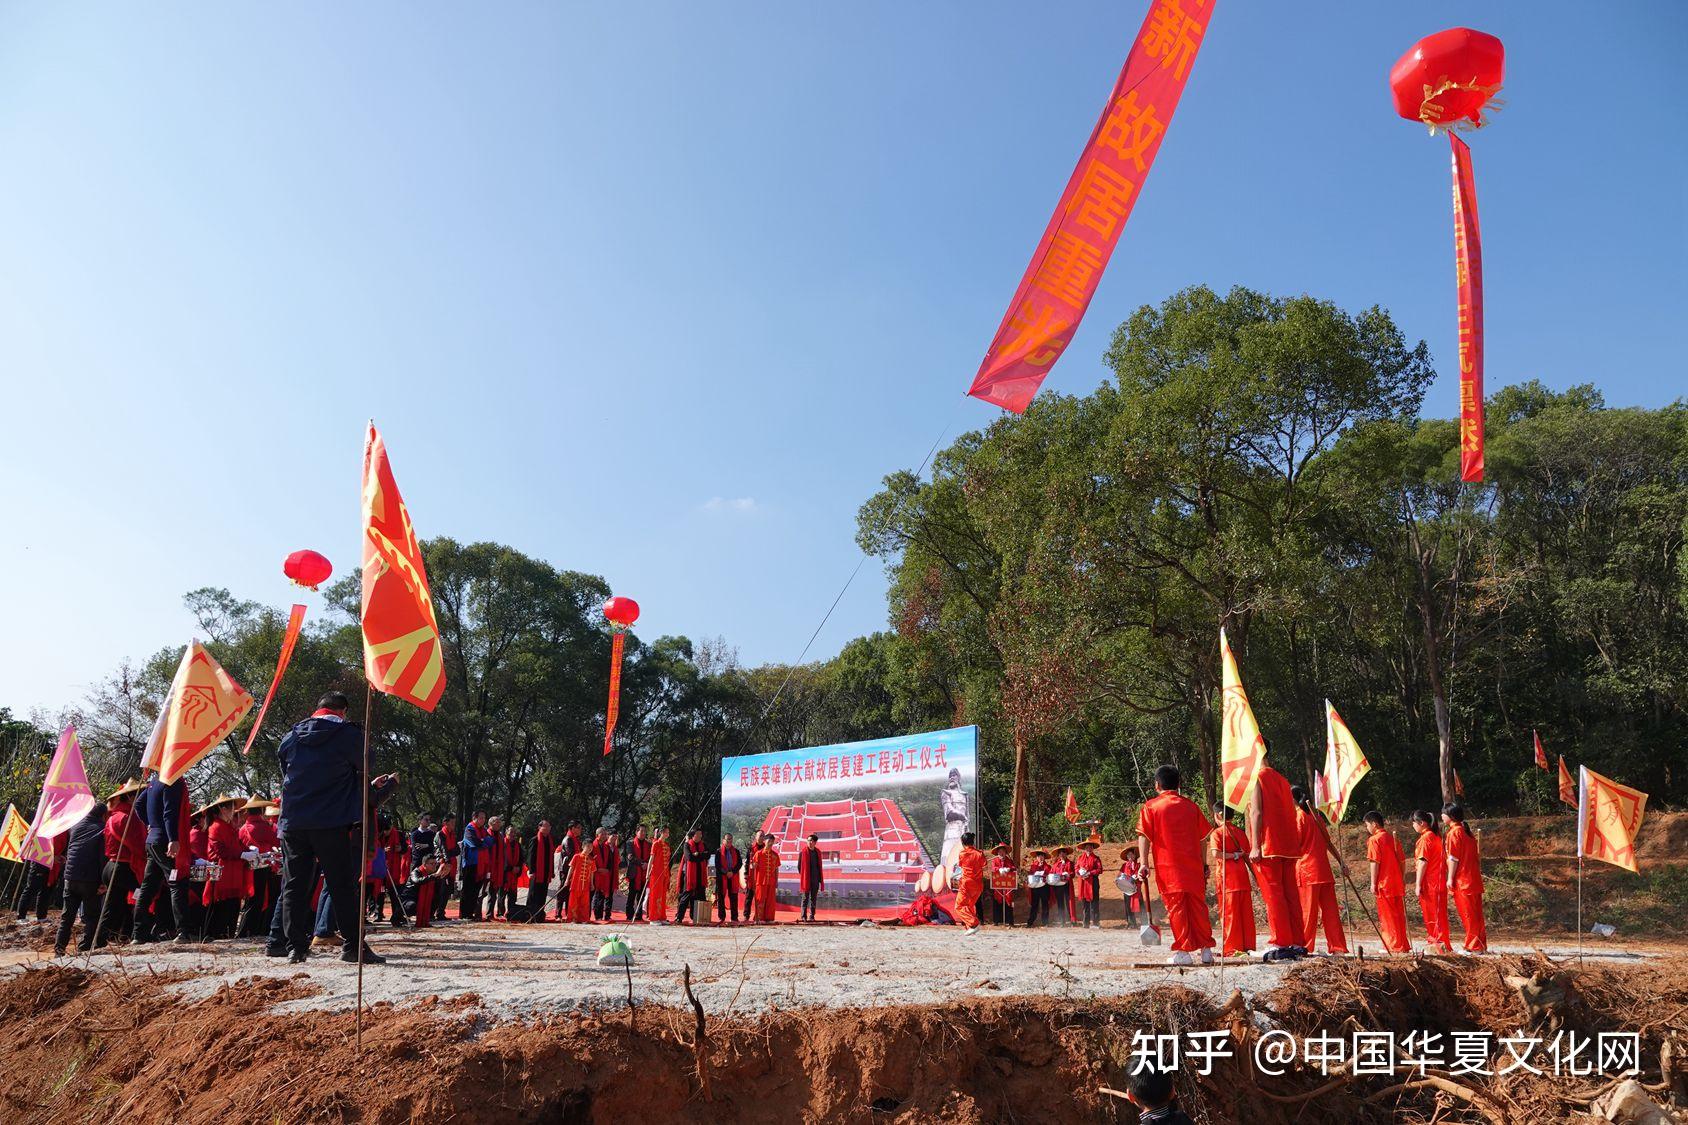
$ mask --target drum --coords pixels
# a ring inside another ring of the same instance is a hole
[[[959,890],[961,882],[962,874],[962,870],[958,866],[950,869],[948,880],[948,885],[951,890]]]
[[[1063,873],[1049,873],[1047,881],[1049,886],[1054,887],[1058,887],[1065,886],[1069,880],[1069,876]]]
[[[1035,889],[1040,889],[1044,887],[1046,883],[1046,873],[1037,871],[1033,871],[1028,874],[1026,879],[1028,887]]]
[[[917,878],[914,887],[916,893],[918,894],[930,892],[931,884],[932,873],[928,872],[922,872]]]
[[[938,893],[950,886],[950,869],[941,862],[934,867],[931,875],[930,886],[933,893]]]
[[[1121,871],[1116,877],[1115,882],[1116,886],[1124,895],[1129,896],[1135,895],[1139,889],[1135,878]]]

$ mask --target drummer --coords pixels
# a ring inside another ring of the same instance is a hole
[[[1047,884],[1049,869],[1049,858],[1046,850],[1036,849],[1031,852],[1031,862],[1028,868],[1027,881],[1030,897],[1028,928],[1036,926],[1041,918],[1046,926],[1048,922],[1050,889]]]
[[[1127,923],[1133,926],[1137,925],[1136,911],[1143,905],[1142,881],[1143,871],[1138,850],[1135,846],[1124,848],[1121,865],[1115,881],[1123,896]]]
[[[1011,857],[1009,844],[999,843],[993,847],[988,866],[988,875],[992,901],[992,924],[1012,927],[1014,923],[1014,900],[1019,882],[1018,871]]]
[[[1074,867],[1072,859],[1073,849],[1065,845],[1054,849],[1054,859],[1049,866],[1048,883],[1051,892],[1050,899],[1056,925],[1071,926],[1076,922],[1072,896],[1072,886]]]

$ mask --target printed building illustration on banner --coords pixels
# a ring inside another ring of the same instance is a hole
[[[961,834],[973,828],[976,793],[976,727],[723,759],[722,767],[722,824],[747,852],[753,835],[772,834],[781,857],[780,900],[797,901],[797,853],[809,834],[816,835],[823,855],[825,886],[821,899],[835,906],[898,907],[914,899],[916,880],[937,863],[951,864],[959,851]]]

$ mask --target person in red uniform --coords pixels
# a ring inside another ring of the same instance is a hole
[[[1303,787],[1297,786],[1291,790],[1298,806],[1302,853],[1295,867],[1302,910],[1301,930],[1306,948],[1311,952],[1315,946],[1317,933],[1322,918],[1328,954],[1347,954],[1346,939],[1339,912],[1330,857],[1337,854],[1338,864],[1342,862],[1325,827],[1325,816],[1314,808]]]
[[[984,888],[985,857],[974,845],[976,836],[969,831],[961,835],[961,848],[954,867],[960,872],[955,898],[954,915],[957,923],[965,927],[964,935],[974,935],[979,929],[977,904]]]
[[[1012,859],[1010,845],[999,842],[992,850],[988,865],[988,872],[992,905],[992,924],[1012,927],[1014,923],[1014,901],[1018,886],[1018,870]]]
[[[1246,956],[1254,951],[1256,943],[1255,921],[1249,869],[1246,861],[1249,849],[1247,836],[1235,822],[1235,814],[1220,801],[1213,806],[1213,815],[1217,825],[1210,837],[1215,868],[1221,873],[1220,894],[1222,956]]]
[[[815,922],[818,905],[818,896],[824,888],[824,870],[823,857],[818,845],[818,834],[810,834],[798,852],[798,866],[800,898],[800,921]]]
[[[744,856],[735,845],[732,834],[723,834],[722,843],[715,854],[716,904],[716,921],[718,925],[728,920],[729,908],[731,921],[736,926],[739,921],[739,899],[741,883],[741,873],[744,869]]]
[[[1469,953],[1487,952],[1486,925],[1482,901],[1484,885],[1477,842],[1465,826],[1466,814],[1462,805],[1456,802],[1444,805],[1442,816],[1447,828],[1445,847],[1448,876],[1455,907],[1464,931],[1464,950]]]
[[[1192,965],[1192,953],[1199,953],[1203,965],[1213,963],[1213,937],[1205,897],[1204,843],[1213,827],[1197,804],[1181,795],[1181,772],[1171,764],[1159,767],[1153,780],[1158,794],[1143,805],[1139,818],[1137,846],[1160,894],[1173,938],[1171,964]]]
[[[1267,951],[1285,947],[1305,947],[1309,939],[1302,934],[1302,912],[1296,877],[1296,862],[1302,851],[1301,831],[1290,783],[1272,767],[1263,765],[1248,804],[1245,821],[1250,845],[1249,857],[1267,916],[1269,944]]]
[[[1134,888],[1130,893],[1122,893],[1127,924],[1133,926],[1137,925],[1136,913],[1144,907],[1143,880],[1145,875],[1137,848],[1133,846],[1124,849],[1118,875],[1128,878]]]
[[[592,916],[595,921],[609,921],[617,882],[619,857],[606,827],[601,827],[596,830],[591,846],[594,862],[594,876],[591,900]]]
[[[1074,863],[1073,894],[1082,914],[1080,924],[1085,928],[1100,928],[1100,879],[1104,866],[1097,852],[1097,842],[1088,839],[1081,843],[1079,855]]]
[[[1074,866],[1071,859],[1072,849],[1065,846],[1054,848],[1054,857],[1048,868],[1050,899],[1057,926],[1071,926],[1075,918],[1072,901],[1072,885]]]
[[[104,853],[107,861],[101,878],[107,889],[96,924],[96,946],[129,940],[133,927],[133,912],[129,896],[138,890],[147,862],[145,842],[146,824],[134,813],[134,800],[144,787],[137,781],[131,778],[107,798],[109,814],[104,827]]]
[[[1447,875],[1444,842],[1435,827],[1435,818],[1427,810],[1416,810],[1411,818],[1418,835],[1415,844],[1415,889],[1429,942],[1437,952],[1452,954],[1448,922]]]
[[[254,888],[242,912],[237,933],[242,937],[265,936],[269,931],[280,888],[280,871],[268,863],[257,863],[261,857],[279,854],[280,842],[272,820],[265,815],[272,802],[255,796],[242,807],[243,818],[237,833],[245,851],[259,853],[248,862]]]
[[[671,853],[667,827],[658,827],[652,842],[648,870],[648,889],[645,899],[646,918],[656,923],[667,924],[666,906],[670,884],[670,861]]]
[[[773,834],[765,834],[756,861],[756,921],[774,923],[777,905],[777,894],[781,857]]]
[[[567,875],[568,887],[566,915],[569,922],[575,924],[583,924],[592,921],[592,898],[596,872],[595,865],[596,857],[592,848],[581,848],[569,861]]]
[[[1049,903],[1052,892],[1047,884],[1049,870],[1048,853],[1041,849],[1034,849],[1027,869],[1029,892],[1028,928],[1038,926],[1040,918],[1046,927],[1049,923]]]
[[[1368,829],[1367,853],[1371,871],[1371,889],[1377,904],[1379,926],[1385,949],[1392,953],[1410,952],[1404,903],[1403,856],[1399,843],[1392,832],[1388,831],[1383,815],[1374,809],[1365,814],[1363,821]]]
[[[210,941],[234,936],[241,900],[250,896],[252,889],[251,868],[243,859],[244,846],[234,822],[236,807],[242,803],[242,798],[225,795],[205,807],[207,860],[220,868],[219,877],[205,881],[202,900],[206,912],[205,935]]]

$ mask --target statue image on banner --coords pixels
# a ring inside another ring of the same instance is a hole
[[[970,827],[976,791],[976,730],[975,726],[875,740],[728,758],[722,761],[722,829],[747,844],[756,835],[773,835],[782,860],[781,901],[797,901],[797,851],[810,834],[817,836],[824,867],[823,906],[857,909],[899,908],[914,899],[916,883],[937,864],[948,866],[960,851],[960,835]]]

